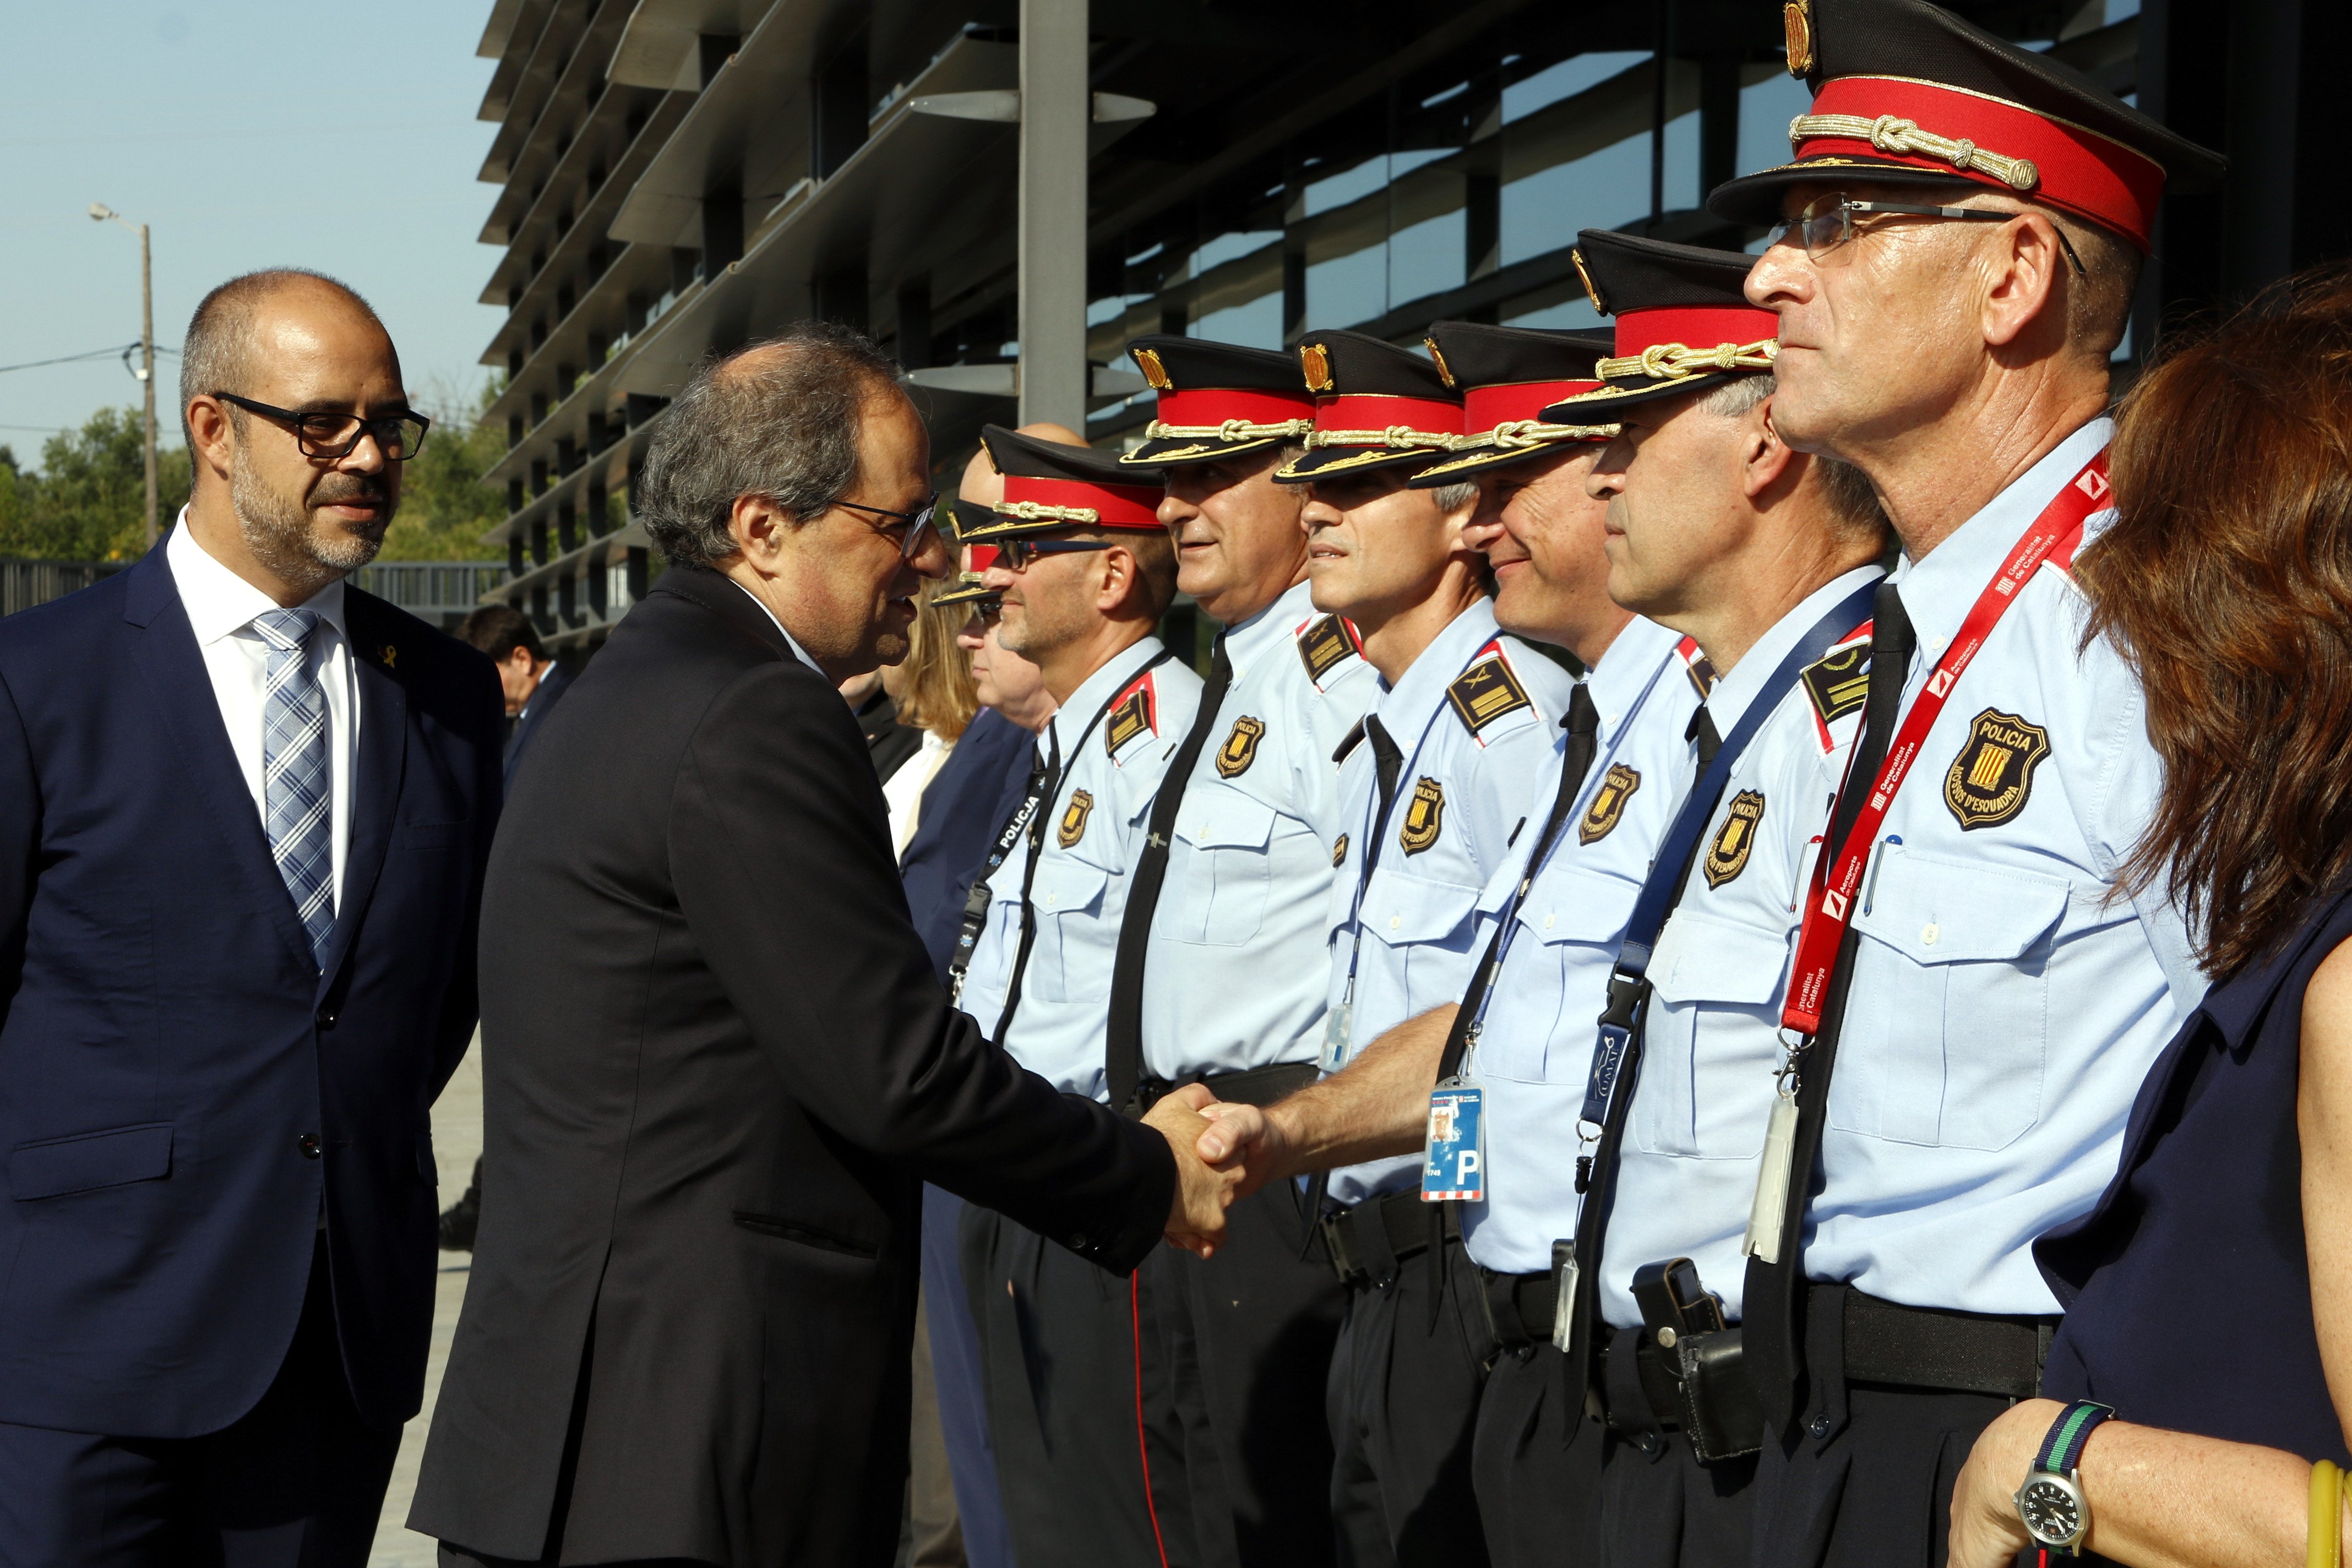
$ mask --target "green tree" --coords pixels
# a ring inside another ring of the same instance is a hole
[[[401,504],[378,557],[384,561],[495,560],[501,552],[480,542],[480,535],[507,515],[504,492],[481,482],[482,477],[505,453],[504,431],[479,417],[502,388],[503,377],[494,377],[468,405],[457,396],[442,395],[423,410],[434,420],[424,446],[404,468]]]
[[[0,502],[0,554],[79,561],[124,561],[143,552],[144,483],[141,411],[129,407],[97,411],[79,431],[61,432],[45,441],[37,474],[16,474],[13,461],[0,464],[11,479]],[[166,447],[158,452],[159,521],[166,529],[190,489],[190,469],[184,447]]]

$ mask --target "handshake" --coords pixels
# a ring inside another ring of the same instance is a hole
[[[1223,1237],[1226,1208],[1279,1176],[1295,1173],[1286,1169],[1286,1142],[1276,1117],[1259,1107],[1216,1101],[1206,1086],[1194,1082],[1162,1097],[1143,1120],[1168,1139],[1180,1177],[1165,1230],[1169,1242],[1205,1258],[1213,1255]]]

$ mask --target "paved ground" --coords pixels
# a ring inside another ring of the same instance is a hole
[[[423,1410],[405,1428],[369,1568],[435,1568],[435,1542],[404,1528],[423,1447],[468,1277],[467,1253],[443,1253]],[[447,1207],[464,1191],[481,1147],[481,1080],[478,1050],[470,1050],[432,1112],[442,1207]]]

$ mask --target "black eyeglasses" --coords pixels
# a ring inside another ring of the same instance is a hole
[[[1853,216],[1881,214],[1967,221],[2006,223],[2022,215],[2014,212],[1937,205],[1851,200],[1841,195],[1829,195],[1811,202],[1793,218],[1784,220],[1771,229],[1767,247],[1798,242],[1816,266],[1851,241],[1854,234]],[[2078,277],[2087,277],[2087,270],[2063,229],[2052,225],[2063,251]]]
[[[936,536],[936,515],[940,498],[935,493],[913,512],[901,511],[839,500],[834,504],[845,509],[894,520],[905,525],[906,531],[898,542],[901,560],[911,561],[926,548],[929,539]]]
[[[1102,551],[1113,548],[1114,542],[1108,541],[1049,540],[1012,539],[1000,542],[998,563],[1012,572],[1023,572],[1038,558],[1045,555]]]
[[[413,458],[423,443],[431,421],[412,410],[372,419],[342,413],[289,411],[220,390],[209,395],[245,410],[287,423],[293,430],[301,451],[310,458],[338,460],[353,452],[363,434],[373,437],[386,461],[402,462]]]

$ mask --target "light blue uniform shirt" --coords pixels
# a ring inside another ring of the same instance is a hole
[[[1371,710],[1402,754],[1392,805],[1381,828],[1374,747],[1369,735],[1349,752],[1340,769],[1339,801],[1348,837],[1330,891],[1328,997],[1332,1008],[1353,1007],[1345,1062],[1391,1026],[1429,1009],[1459,1000],[1480,949],[1475,944],[1481,892],[1511,860],[1522,836],[1541,826],[1528,813],[1575,680],[1559,665],[1498,630],[1490,604],[1481,599],[1442,630],[1391,689],[1384,681]],[[1328,1182],[1329,1197],[1345,1205],[1419,1182],[1420,1156],[1404,1156],[1335,1170]],[[1376,835],[1381,842],[1368,880],[1362,871]]]
[[[1687,791],[1694,765],[1686,732],[1699,697],[1685,638],[1668,628],[1638,617],[1622,628],[1587,679],[1599,721],[1594,758],[1552,848],[1519,908],[1465,1072],[1485,1086],[1486,1200],[1464,1208],[1465,1237],[1471,1259],[1490,1270],[1521,1274],[1549,1268],[1552,1240],[1571,1235],[1578,1208],[1573,1184],[1578,1116],[1596,1030],[1627,921],[1659,841]],[[1530,817],[1515,858],[1488,887],[1473,952],[1483,953],[1558,793],[1567,738],[1556,730],[1551,752],[1526,806]]]
[[[1322,1035],[1332,848],[1342,832],[1334,753],[1373,699],[1373,674],[1342,626],[1314,609],[1305,583],[1224,634],[1232,679],[1187,785],[1171,835],[1167,870],[1148,946],[1140,1020],[1146,1070],[1168,1081],[1314,1058]]]
[[[2058,1308],[2029,1250],[2040,1234],[2087,1212],[2116,1173],[2127,1114],[2155,1056],[2204,994],[2183,918],[2158,889],[2126,900],[2116,886],[2121,865],[2150,820],[2161,783],[2138,683],[2108,642],[2082,647],[2087,603],[2066,573],[2046,563],[2023,588],[1956,686],[1885,820],[1854,927],[1861,938],[1828,1100],[1823,1187],[1808,1213],[1807,1273],[1906,1304],[1988,1313],[2052,1313]],[[2071,436],[1923,559],[1899,567],[1895,578],[1919,640],[1904,698],[1906,711],[1971,607],[2027,526],[2113,434],[2103,417]]]
[[[1741,1251],[1780,1060],[1780,1006],[1805,882],[1863,713],[1867,636],[1854,657],[1843,643],[1823,662],[1852,665],[1820,689],[1836,700],[1819,706],[1803,680],[1784,695],[1731,769],[1681,898],[1653,952],[1641,1060],[1627,1118],[1601,1273],[1601,1311],[1611,1324],[1632,1328],[1643,1321],[1630,1294],[1632,1274],[1642,1265],[1688,1256],[1734,1319],[1739,1315],[1746,1262]],[[1879,576],[1875,565],[1844,574],[1814,592],[1773,627],[1716,684],[1706,706],[1719,735],[1738,725],[1761,683],[1801,635],[1848,595]]]
[[[1063,1090],[1107,1101],[1106,1031],[1110,977],[1132,869],[1140,854],[1150,806],[1174,751],[1193,722],[1202,682],[1196,673],[1171,659],[1144,670],[1164,650],[1156,637],[1148,637],[1108,660],[1073,692],[1048,726],[1064,763],[1060,788],[1039,810],[1039,827],[992,878],[989,916],[967,973],[962,1007],[992,1036],[1003,1007],[1021,936],[1023,885],[1030,857],[1038,858],[1030,889],[1035,932],[1006,1047],[1018,1061]],[[1117,698],[1100,722],[1082,734],[1107,700]],[[1139,713],[1129,705],[1142,695]]]

